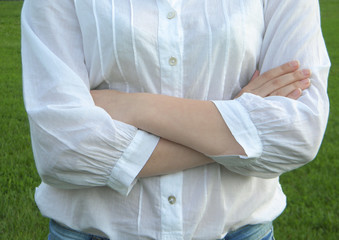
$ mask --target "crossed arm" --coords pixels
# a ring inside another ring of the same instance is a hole
[[[243,149],[234,138],[214,104],[210,101],[195,100],[172,97],[162,95],[143,93],[124,93],[113,90],[93,90],[91,93],[96,105],[106,110],[112,118],[132,125],[140,129],[144,130],[160,137],[160,140],[149,160],[139,174],[139,177],[143,177],[167,174],[215,162],[205,155],[246,155]],[[310,86],[309,78],[311,74],[308,69],[300,70],[298,61],[293,61],[271,70],[259,76],[258,72],[255,73],[248,85],[243,88],[237,97],[246,92],[252,93],[264,97],[274,95],[288,97],[294,99],[299,98],[303,90]]]

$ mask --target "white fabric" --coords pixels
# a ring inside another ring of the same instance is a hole
[[[158,0],[25,0],[22,14],[22,43],[24,99],[30,122],[33,148],[37,168],[43,182],[36,192],[36,201],[42,214],[74,229],[117,239],[219,239],[228,231],[246,224],[253,224],[274,220],[285,208],[285,199],[277,176],[311,161],[317,153],[328,118],[327,79],[330,64],[321,33],[318,4],[317,0],[178,0],[174,1]],[[146,92],[213,101],[238,142],[244,147],[247,156],[213,156],[217,163],[167,176],[135,179],[159,141],[158,137],[112,119],[104,110],[95,106],[88,89],[96,88],[109,88],[129,92]],[[257,67],[262,72],[297,58],[303,66],[312,69],[312,85],[298,101],[280,97],[261,98],[251,94],[245,94],[236,100],[231,100],[248,81]]]

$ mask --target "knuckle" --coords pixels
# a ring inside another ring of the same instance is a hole
[[[273,79],[271,82],[271,83],[273,87],[277,87],[281,86],[281,81],[278,79]]]
[[[266,72],[262,74],[261,77],[263,80],[269,79],[270,72]]]
[[[275,71],[274,69],[269,71],[268,71],[262,74],[261,76],[263,80],[264,81],[268,81],[274,78],[276,74],[275,75]]]
[[[292,71],[297,67],[298,63],[293,61],[291,62],[286,63],[281,66],[281,71],[283,71],[283,73],[287,73]]]

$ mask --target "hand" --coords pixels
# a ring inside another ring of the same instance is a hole
[[[263,97],[272,96],[282,96],[287,97],[293,99],[298,99],[301,95],[303,90],[307,89],[310,85],[310,80],[311,72],[309,69],[305,69],[299,70],[299,61],[293,61],[288,63],[287,63],[266,72],[261,75],[256,71],[253,76],[249,83],[240,91],[236,98],[241,96],[244,92],[252,93],[259,96]]]

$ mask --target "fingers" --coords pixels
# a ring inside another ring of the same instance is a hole
[[[310,80],[308,77],[307,79],[303,79],[299,81],[294,82],[279,89],[271,93],[270,96],[284,96],[289,97],[293,99],[297,99],[301,95],[302,91],[306,89],[311,85]]]
[[[253,89],[258,88],[271,81],[280,77],[294,72],[298,69],[300,65],[299,61],[295,60],[296,61],[292,61],[279,66],[268,71],[259,76],[258,81],[253,81],[252,84],[251,88]]]
[[[302,90],[299,88],[294,90],[292,92],[286,96],[287,97],[295,100],[299,98],[302,94]]]
[[[296,99],[301,96],[302,91],[310,86],[310,81],[311,71],[308,69],[299,69],[300,64],[299,61],[291,61],[273,69],[268,71],[263,74],[259,76],[259,72],[257,71],[254,73],[249,83],[244,87],[241,90],[236,97],[236,98],[240,96],[246,92],[254,94],[262,97],[273,96],[282,96],[291,98]]]
[[[262,74],[263,79],[269,79],[267,80],[273,79],[285,74],[293,72],[298,69],[300,65],[299,61],[295,60],[290,62],[289,62],[272,69]]]
[[[282,87],[286,85],[290,84],[296,81],[298,81],[309,78],[311,75],[311,71],[308,69],[301,69],[303,70],[299,70],[292,73],[286,74],[275,79],[269,82],[271,83],[268,84],[275,85],[276,88]]]
[[[269,81],[263,85],[258,89],[256,90],[261,92],[261,94],[273,95],[286,96],[286,89],[291,91],[287,92],[288,93],[297,88],[305,89],[303,84],[302,83],[306,84],[309,83],[309,79],[308,79],[311,75],[311,71],[308,69],[302,69],[304,70],[300,70],[287,74],[283,75],[270,81]],[[301,83],[302,80],[306,80],[305,81]],[[291,90],[292,86],[294,88]]]

